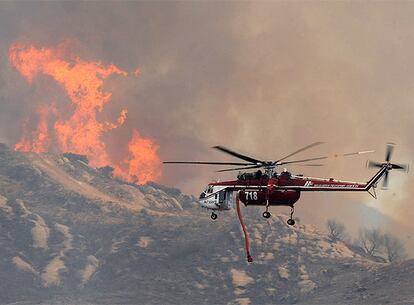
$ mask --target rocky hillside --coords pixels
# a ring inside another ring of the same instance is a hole
[[[388,265],[372,261],[355,252],[342,242],[332,243],[312,225],[298,224],[294,227],[287,227],[285,215],[275,216],[266,222],[255,209],[244,210],[252,242],[252,253],[256,261],[250,265],[246,262],[241,231],[234,212],[222,213],[215,222],[211,221],[208,213],[200,209],[193,197],[184,195],[178,190],[154,184],[136,186],[111,178],[109,169],[92,169],[81,156],[25,153],[12,152],[2,144],[0,150],[0,304],[300,304],[377,304],[414,302],[414,294],[411,287],[414,277],[414,261],[408,261],[402,264]]]

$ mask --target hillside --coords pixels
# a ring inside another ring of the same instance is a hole
[[[152,183],[142,186],[132,185],[110,177],[107,170],[91,168],[80,156],[25,153],[14,152],[1,144],[0,149],[0,304],[121,304],[377,304],[414,302],[414,296],[410,284],[414,279],[414,261],[393,265],[389,265],[372,261],[355,252],[342,242],[330,243],[324,234],[313,226],[299,223],[294,227],[286,226],[286,216],[279,215],[266,222],[257,209],[245,209],[246,220],[252,240],[252,253],[256,261],[250,265],[246,262],[241,231],[233,211],[220,214],[216,222],[211,221],[208,213],[199,208],[194,197],[184,195],[180,191]]]

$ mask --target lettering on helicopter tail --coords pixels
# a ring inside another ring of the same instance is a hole
[[[319,184],[316,186],[321,187],[330,187],[347,188],[358,188],[361,186],[357,184]]]
[[[313,186],[313,182],[311,181],[306,181],[304,185],[306,187],[308,187]]]

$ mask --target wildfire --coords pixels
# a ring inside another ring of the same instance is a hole
[[[142,138],[137,130],[134,130],[132,138],[128,145],[128,150],[130,154],[130,159],[124,160],[120,167],[115,169],[115,174],[124,178],[132,182],[138,181],[145,180],[145,181],[152,180],[153,173],[153,169],[159,167],[159,160],[156,154],[157,149],[158,151],[158,146],[154,144],[151,140]],[[139,176],[136,174],[139,173]]]
[[[47,151],[51,144],[51,138],[49,134],[49,128],[48,124],[49,116],[56,113],[56,108],[54,104],[48,105],[41,104],[36,107],[36,112],[38,115],[38,124],[36,130],[31,133],[29,138],[26,123],[24,125],[24,134],[20,141],[15,145],[15,149],[19,151],[24,151],[43,152]]]
[[[106,66],[99,61],[88,62],[77,57],[67,58],[63,47],[59,45],[56,49],[46,48],[37,48],[30,45],[15,43],[9,48],[9,59],[14,66],[31,84],[38,75],[44,74],[51,77],[64,89],[72,104],[74,111],[68,115],[59,113],[56,105],[37,105],[36,110],[38,117],[37,129],[29,132],[26,123],[23,128],[23,134],[19,142],[15,145],[15,149],[21,151],[45,152],[50,150],[52,143],[57,143],[58,149],[62,152],[71,152],[86,155],[90,161],[90,165],[98,167],[109,165],[113,167],[116,175],[128,181],[142,184],[150,180],[155,181],[160,175],[160,161],[157,154],[158,146],[150,139],[142,138],[137,130],[132,131],[133,135],[128,145],[129,155],[123,161],[117,162],[112,161],[102,138],[104,134],[124,124],[129,110],[123,109],[115,122],[102,122],[98,120],[97,116],[111,100],[112,93],[103,91],[102,87],[105,79],[112,75],[128,76],[126,72],[113,65]]]

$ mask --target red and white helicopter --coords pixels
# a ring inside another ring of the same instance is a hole
[[[287,206],[291,208],[290,218],[286,221],[288,225],[295,225],[295,220],[293,219],[294,205],[299,199],[302,192],[329,191],[353,191],[366,191],[376,199],[375,189],[380,180],[384,177],[383,187],[387,189],[389,172],[394,169],[408,172],[408,164],[395,164],[390,162],[394,147],[394,143],[387,143],[385,161],[382,163],[367,161],[367,168],[379,168],[375,175],[366,183],[343,181],[330,178],[315,178],[292,174],[285,169],[278,174],[275,168],[287,165],[300,164],[308,166],[322,166],[322,164],[310,164],[305,162],[327,159],[327,156],[288,161],[287,159],[301,152],[324,143],[322,142],[315,142],[275,161],[264,161],[244,155],[221,146],[215,146],[214,148],[231,155],[246,162],[220,162],[198,161],[166,161],[165,164],[183,164],[229,166],[238,166],[234,168],[221,169],[217,172],[235,171],[242,171],[252,169],[259,169],[253,173],[239,173],[237,180],[209,183],[205,190],[200,195],[199,202],[202,207],[212,210],[211,216],[213,220],[218,219],[215,211],[230,210],[234,205],[234,193],[236,193],[237,210],[246,238],[246,247],[248,248],[247,234],[240,213],[239,200],[245,205],[264,206],[263,218],[270,218],[269,206]],[[364,151],[344,154],[344,156],[364,154],[374,151]],[[250,255],[248,250],[248,260],[252,261]],[[264,169],[263,173],[260,169]]]

